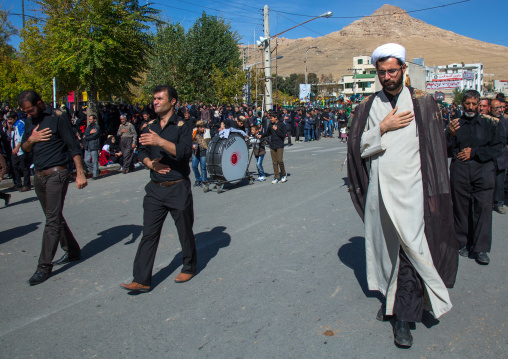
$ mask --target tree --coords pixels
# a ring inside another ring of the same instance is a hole
[[[225,88],[221,90],[214,87],[220,75],[231,74],[230,66],[236,69],[241,69],[240,51],[238,46],[240,37],[236,31],[232,31],[230,24],[215,16],[211,16],[203,12],[201,16],[186,33],[179,24],[165,24],[157,28],[157,33],[154,37],[155,47],[154,55],[150,58],[147,82],[147,87],[163,83],[168,83],[176,88],[182,101],[200,100],[206,102],[214,102],[218,100],[217,91],[224,93],[230,91]]]
[[[242,90],[247,81],[246,72],[237,67],[235,67],[232,61],[226,71],[223,71],[214,66],[212,72],[213,87],[215,91],[214,95],[218,103],[239,103],[238,99],[242,97]]]
[[[151,36],[148,32],[149,24],[157,21],[153,17],[158,11],[146,5],[140,6],[137,0],[82,0],[78,1],[66,0],[37,0],[36,2],[47,17],[41,32],[41,56],[47,60],[49,73],[59,79],[60,87],[65,92],[81,87],[86,89],[89,99],[88,114],[97,114],[97,92],[104,96],[116,95],[120,96],[129,92],[129,85],[136,85],[136,80],[147,65],[146,59],[152,48]],[[33,54],[33,44],[27,44],[27,53]]]
[[[462,103],[463,96],[466,90],[467,89],[460,90],[459,88],[455,88],[453,91],[453,102],[459,105]]]

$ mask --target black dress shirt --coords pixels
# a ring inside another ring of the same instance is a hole
[[[162,138],[175,144],[176,150],[176,156],[172,155],[161,147],[157,146],[139,146],[138,158],[142,161],[146,158],[153,160],[157,158],[161,158],[159,163],[170,166],[171,171],[166,174],[160,174],[150,169],[150,178],[155,181],[161,182],[177,180],[187,178],[190,173],[189,159],[192,157],[192,130],[190,124],[175,114],[173,114],[168,121],[165,127],[161,128],[159,117],[151,122],[146,126],[142,133],[147,133],[151,130],[158,134]]]
[[[34,159],[34,165],[36,170],[42,170],[57,166],[66,165],[70,156],[72,157],[83,154],[81,150],[70,120],[66,112],[61,115],[52,114],[52,109],[48,106],[39,118],[27,117],[25,124],[25,132],[22,139],[22,143],[25,143],[31,135],[35,127],[39,125],[38,131],[48,128],[51,130],[51,136],[49,141],[39,142],[35,143],[32,148]]]
[[[448,156],[455,160],[459,152],[466,148],[471,148],[470,160],[482,163],[491,161],[496,157],[501,154],[505,145],[501,132],[496,130],[498,123],[491,117],[477,114],[474,118],[469,118],[464,115],[459,119],[460,128],[456,131],[456,136],[452,136],[447,128],[446,133],[448,152]]]

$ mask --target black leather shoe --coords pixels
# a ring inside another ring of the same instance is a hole
[[[459,255],[465,257],[469,257],[469,251],[467,247],[468,246],[465,246],[460,249],[459,250]]]
[[[413,338],[410,331],[409,322],[400,320],[397,320],[393,330],[395,339],[394,340],[396,345],[400,346],[401,347],[411,347],[413,343]]]
[[[479,253],[475,253],[475,257],[476,261],[480,264],[487,265],[490,263],[490,259],[488,256],[486,252],[477,252]]]
[[[46,280],[50,278],[51,274],[52,273],[45,273],[37,270],[34,274],[28,281],[28,283],[32,286],[45,282]]]
[[[59,260],[52,262],[52,265],[63,265],[71,262],[80,260],[81,258],[81,254],[77,255],[79,256],[69,257],[67,251]]]

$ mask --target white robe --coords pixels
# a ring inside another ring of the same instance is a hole
[[[369,184],[366,201],[365,217],[367,277],[369,289],[380,291],[387,299],[386,315],[392,315],[395,298],[399,265],[399,248],[400,244],[424,282],[426,309],[430,305],[436,318],[449,311],[452,307],[448,292],[434,265],[425,235],[423,185],[421,171],[418,131],[415,119],[406,127],[394,131],[390,131],[381,136],[379,124],[393,108],[382,90],[374,99],[361,140],[361,156],[366,159],[370,158]],[[398,113],[409,111],[413,112],[413,104],[409,90],[404,87],[397,101]]]

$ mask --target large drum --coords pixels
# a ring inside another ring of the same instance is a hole
[[[212,138],[208,145],[206,157],[206,166],[208,174],[211,178],[217,181],[232,182],[239,181],[245,177],[248,164],[248,148],[243,136],[236,133],[230,133],[229,138],[220,138],[218,135]]]

